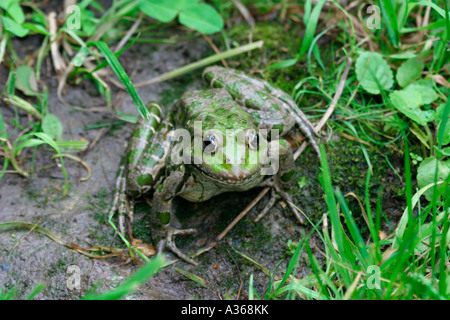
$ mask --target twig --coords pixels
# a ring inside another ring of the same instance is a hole
[[[263,46],[264,42],[262,41],[258,41],[249,44],[220,53],[221,54],[211,56],[206,58],[184,66],[173,71],[169,72],[148,80],[135,84],[135,88],[147,86],[156,83],[165,81],[186,73],[216,62],[245,52],[260,48]],[[120,87],[124,88],[122,84]]]
[[[115,50],[115,52],[117,52],[121,50],[128,40],[134,33],[139,26],[142,21],[142,15],[140,12],[138,20],[136,20],[136,21],[128,31],[125,36],[124,36],[116,47]]]
[[[220,54],[220,52],[216,45],[213,42],[208,36],[202,33],[202,36],[208,43],[214,51],[216,54]],[[228,65],[225,59],[222,59],[221,61],[225,68],[228,68]]]
[[[241,14],[249,25],[250,25],[249,42],[250,44],[253,40],[253,36],[255,25],[255,21],[253,17],[247,8],[243,5],[241,1],[237,0],[232,0],[232,1]],[[250,54],[250,53],[251,52],[247,53]]]
[[[11,255],[14,250],[24,238],[28,236],[38,225],[42,218],[42,215],[35,224],[31,227],[29,231],[18,240],[10,251],[8,255],[8,257],[11,256]]]
[[[55,71],[59,74],[66,69],[66,66],[64,61],[60,54],[58,46],[59,46],[58,40],[57,38],[58,34],[57,31],[57,27],[56,12],[53,11],[48,14],[49,26],[49,30],[52,35],[50,39],[51,45],[50,47],[52,59],[54,65]]]

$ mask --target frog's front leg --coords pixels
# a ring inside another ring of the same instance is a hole
[[[166,245],[167,247],[180,258],[192,264],[197,265],[195,261],[189,258],[176,247],[174,239],[174,235],[185,235],[195,233],[197,229],[179,229],[179,223],[175,215],[172,210],[172,202],[175,197],[182,188],[186,180],[185,169],[183,165],[181,165],[176,168],[172,168],[170,173],[156,189],[153,198],[151,219],[153,226],[152,230],[154,242],[157,246],[157,251],[161,253]]]
[[[293,203],[292,197],[285,191],[284,191],[292,186],[295,176],[295,163],[291,147],[288,141],[284,139],[277,139],[271,141],[268,145],[269,158],[271,166],[266,173],[272,175],[269,179],[264,180],[260,185],[261,186],[271,187],[271,197],[268,204],[264,209],[257,217],[254,221],[259,221],[270,209],[280,197],[285,201],[300,223],[304,225],[304,219],[302,215]]]

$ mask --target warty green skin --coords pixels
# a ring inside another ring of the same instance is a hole
[[[152,220],[156,226],[152,233],[159,252],[166,246],[187,262],[197,264],[175,247],[173,236],[195,232],[195,229],[179,230],[179,224],[172,210],[172,202],[175,197],[179,196],[193,202],[205,201],[224,192],[248,190],[258,186],[269,185],[291,203],[289,196],[282,190],[292,184],[294,173],[294,161],[290,144],[282,137],[290,132],[298,120],[301,124],[300,129],[311,139],[313,147],[317,148],[311,124],[305,119],[293,117],[290,108],[290,103],[294,103],[287,94],[270,86],[264,81],[255,79],[235,70],[216,66],[205,69],[203,75],[213,88],[205,90],[186,92],[165,119],[161,121],[161,110],[157,104],[151,103],[147,106],[154,116],[148,120],[140,120],[134,131],[129,144],[126,163],[121,163],[125,172],[125,178],[117,185],[121,192],[119,199],[119,213],[121,217],[126,211],[132,218],[132,198],[144,195],[153,189]],[[279,170],[273,177],[263,175],[263,166],[260,162],[248,161],[253,157],[259,157],[260,150],[256,148],[252,134],[259,129],[278,129],[280,138],[270,140],[268,144],[269,155],[277,149],[279,157]],[[177,128],[187,129],[191,138],[190,163],[174,163],[171,154],[182,140],[174,140],[174,131]],[[231,153],[226,149],[227,130],[239,130],[244,133],[243,146],[238,152]],[[196,138],[202,141],[213,133],[215,139],[206,149],[203,143],[195,143]],[[203,136],[199,136],[195,126],[200,123]]]

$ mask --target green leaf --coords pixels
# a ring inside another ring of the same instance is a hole
[[[17,155],[17,153],[21,150],[26,147],[34,147],[42,144],[46,142],[42,141],[44,140],[31,138],[21,144],[14,150],[14,154]]]
[[[417,59],[413,58],[415,59],[410,59],[406,61],[399,67],[397,71],[396,78],[397,81],[401,87],[405,87],[410,84],[415,80],[420,77],[421,73],[422,72],[424,68],[424,64],[421,60]]]
[[[442,155],[446,156],[450,156],[450,147],[445,147],[447,148],[443,148],[441,151]]]
[[[27,29],[31,31],[33,31],[50,37],[51,35],[47,30],[46,28],[39,24],[29,23],[24,23],[22,26]]]
[[[17,23],[17,22],[10,18],[5,16],[1,16],[2,20],[4,26],[6,30],[19,37],[24,37],[28,34],[29,30],[23,27],[22,26],[22,25]]]
[[[21,25],[25,20],[25,16],[23,11],[20,5],[19,4],[19,0],[2,0],[0,3],[0,7],[4,9],[14,20],[16,22]]]
[[[84,60],[88,55],[89,54],[89,50],[87,47],[83,46],[82,46],[75,56],[73,58],[70,63],[78,67],[79,67],[83,64]]]
[[[171,21],[177,16],[178,12],[178,8],[169,1],[161,0],[139,0],[139,9],[145,14],[159,21],[166,23]]]
[[[295,58],[291,59],[289,59],[282,61],[271,64],[268,68],[269,69],[276,69],[289,67],[293,65],[297,62],[297,59]]]
[[[0,108],[0,138],[6,139],[8,138],[7,134],[6,125],[3,119],[3,115]]]
[[[435,179],[435,171],[437,165],[437,182],[446,180],[445,179],[449,176],[450,172],[450,159],[445,162],[440,160],[439,161],[434,157],[430,157],[422,161],[418,169],[417,177],[417,181],[420,188],[422,188],[432,183],[434,183]],[[427,199],[431,201],[433,194],[433,188],[431,188],[424,193],[424,194]]]
[[[31,96],[37,95],[38,93],[36,78],[34,72],[32,68],[26,65],[23,65],[18,67],[15,71],[16,76],[16,80],[15,84],[16,88],[20,90],[25,94]]]
[[[445,129],[440,129],[445,131],[443,131],[442,145],[446,145],[450,143],[450,119],[447,119],[447,120],[445,124]],[[445,122],[441,120],[443,120],[444,114],[445,103],[442,103],[436,110],[436,119],[439,124],[439,126],[443,126],[441,125]],[[438,121],[439,119],[439,123]]]
[[[224,23],[222,18],[218,12],[211,6],[204,3],[194,5],[183,8],[179,15],[179,22],[184,25],[197,31],[201,32],[205,34],[212,34],[220,31],[223,29]]]
[[[391,69],[387,62],[383,58],[379,53],[373,52],[362,52],[357,59],[356,64],[356,72],[357,78],[363,88],[368,92],[372,94],[380,94],[380,88],[384,90],[390,90],[393,85],[393,74]]]
[[[63,130],[62,124],[56,116],[52,114],[48,113],[42,120],[42,122],[41,126],[44,133],[45,133],[54,140],[56,140],[61,137]]]
[[[422,104],[422,97],[420,93],[414,90],[404,90],[398,91],[396,90],[389,95],[391,101],[394,107],[401,112],[406,116],[420,125],[426,125],[426,123],[431,121],[435,119],[434,111],[430,110],[424,111],[419,108]]]
[[[417,84],[416,83],[409,85],[405,90],[408,92],[413,92],[413,91],[418,93],[421,95],[422,103],[423,104],[429,104],[438,99],[438,95],[436,93],[432,88],[425,85]]]
[[[83,150],[87,148],[88,142],[86,141],[68,140],[66,141],[56,141],[56,144],[59,148],[66,149]]]

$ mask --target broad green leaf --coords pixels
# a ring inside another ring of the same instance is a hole
[[[197,31],[201,32],[205,34],[212,34],[220,31],[223,29],[224,23],[222,18],[218,12],[211,6],[204,3],[200,3],[195,5],[185,8],[180,12],[179,17],[179,22],[184,25]]]
[[[45,133],[54,140],[56,140],[60,138],[62,134],[63,130],[62,124],[56,116],[50,113],[48,113],[42,120],[42,124],[41,124],[43,132]]]
[[[450,156],[450,147],[445,147],[447,148],[443,148],[441,151],[442,155],[446,156]],[[436,149],[437,151],[437,148]]]
[[[34,147],[42,144],[45,143],[43,140],[39,139],[30,138],[18,146],[14,151],[15,155],[21,150],[26,147]]]
[[[29,30],[23,27],[22,26],[22,25],[17,23],[17,22],[10,18],[5,16],[0,17],[2,18],[3,25],[5,28],[7,30],[15,35],[19,37],[24,37],[28,34]]]
[[[433,110],[421,110],[420,108],[423,103],[423,99],[421,94],[415,90],[396,90],[389,95],[391,101],[394,107],[401,112],[406,116],[420,125],[425,125],[431,121],[435,119],[435,114]]]
[[[356,72],[357,78],[363,88],[368,92],[372,94],[380,94],[380,87],[384,90],[390,90],[393,85],[393,74],[391,69],[387,62],[383,58],[379,53],[373,52],[362,52],[357,59],[356,64]]]
[[[140,10],[145,14],[159,21],[166,23],[171,21],[177,16],[178,12],[178,8],[169,1],[161,0],[139,0],[139,6]]]
[[[422,104],[429,104],[438,99],[438,96],[434,90],[430,87],[425,85],[415,83],[410,85],[405,89],[408,92],[416,92],[420,94],[422,99]]]
[[[22,26],[27,29],[33,31],[50,37],[51,35],[43,26],[39,24],[29,23],[24,23]]]
[[[199,2],[199,0],[165,0],[165,2],[168,2],[174,7],[181,11],[189,7],[197,5]]]
[[[33,96],[38,94],[37,90],[37,85],[36,78],[34,72],[32,68],[26,65],[23,65],[18,67],[15,71],[16,76],[16,80],[15,85],[17,89],[21,90],[24,94],[28,95]]]
[[[16,22],[21,25],[25,20],[25,16],[23,11],[20,5],[19,4],[19,0],[1,0],[0,3],[0,7],[4,9],[14,20]]]
[[[450,119],[447,119],[445,126],[445,128],[443,132],[442,145],[446,145],[450,143]],[[440,127],[442,125],[443,121],[442,122],[444,114],[445,103],[442,103],[436,110],[436,119]],[[439,119],[439,123],[438,121]]]
[[[424,65],[422,61],[418,59],[410,59],[404,62],[403,62],[401,66],[399,67],[397,71],[396,78],[397,81],[401,87],[405,87],[410,84],[415,80],[420,77],[421,73],[424,69]]]
[[[434,183],[436,166],[437,166],[437,182],[446,180],[445,179],[449,176],[450,172],[450,160],[444,161],[438,160],[434,157],[430,157],[422,161],[418,169],[417,177],[417,181],[420,188],[422,188],[432,183]],[[431,188],[424,193],[424,195],[428,200],[432,200],[433,192],[433,188]]]

